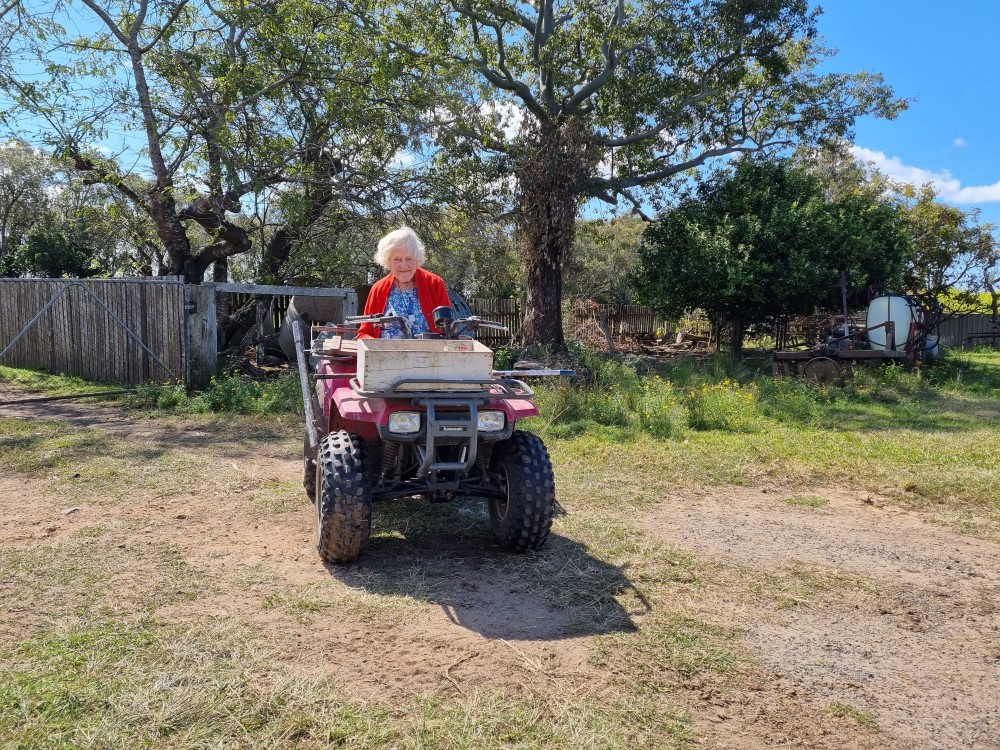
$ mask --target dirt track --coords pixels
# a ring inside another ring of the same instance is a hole
[[[469,692],[491,686],[598,695],[614,690],[610,676],[590,661],[596,636],[643,625],[642,612],[620,612],[605,627],[581,628],[571,612],[553,608],[529,590],[478,530],[486,519],[474,505],[452,511],[472,530],[448,539],[429,538],[396,519],[399,534],[377,540],[361,563],[346,569],[323,567],[313,553],[312,510],[303,495],[275,511],[259,498],[266,486],[293,487],[301,472],[291,433],[282,439],[219,442],[210,428],[164,427],[99,407],[64,405],[57,416],[77,426],[98,429],[148,445],[181,446],[203,461],[177,490],[137,489],[127,503],[107,504],[81,490],[70,472],[31,480],[0,467],[0,545],[45,546],[93,525],[122,530],[132,539],[171,545],[214,586],[197,600],[167,603],[155,613],[166,622],[208,617],[242,617],[286,640],[287,660],[303,669],[334,675],[361,698],[388,702],[420,693]],[[918,515],[885,505],[877,498],[833,488],[809,489],[829,502],[819,507],[789,506],[785,489],[704,488],[699,494],[664,497],[654,511],[628,521],[720,571],[715,585],[691,593],[692,605],[711,620],[735,625],[768,678],[760,685],[727,687],[694,682],[682,693],[704,748],[781,747],[1000,748],[1000,559],[996,545],[930,525]],[[291,624],[281,610],[260,608],[266,586],[305,590],[336,577],[376,612],[384,600],[401,592],[419,603],[388,610],[369,622],[324,616]],[[766,601],[738,596],[725,582],[735,576],[787,576],[789,569],[812,593]],[[822,708],[838,700],[876,715],[880,733],[856,732],[853,724],[826,716]],[[32,616],[22,604],[0,599],[0,619],[15,628]],[[36,418],[50,411],[29,405],[0,409],[0,417]],[[144,584],[123,570],[115,583],[124,595]],[[624,590],[630,585],[626,572],[604,569],[601,574]],[[259,588],[244,582],[246,570],[257,570],[270,583]],[[575,542],[557,537],[549,544],[569,555]],[[577,502],[564,493],[560,499],[572,515]]]

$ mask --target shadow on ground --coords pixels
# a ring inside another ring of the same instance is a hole
[[[451,623],[489,638],[521,640],[549,640],[637,630],[632,617],[649,611],[650,606],[622,569],[592,554],[583,543],[557,533],[551,534],[541,551],[519,554],[500,549],[492,537],[484,500],[471,498],[438,506],[413,500],[388,503],[376,507],[371,542],[360,563],[348,566],[328,566],[329,573],[347,585],[373,594],[410,597],[439,605]]]

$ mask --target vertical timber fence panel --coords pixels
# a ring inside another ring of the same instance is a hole
[[[508,345],[512,341],[516,341],[521,334],[522,316],[519,301],[511,299],[469,298],[467,301],[472,312],[481,318],[503,324],[509,329],[508,333],[484,328],[477,333],[477,338],[487,345],[495,347]]]
[[[178,280],[149,279],[71,280],[41,279],[0,279],[0,352],[10,348],[0,361],[0,365],[41,369],[78,376],[90,380],[136,385],[149,381],[186,380],[188,374],[184,285]],[[39,317],[38,313],[51,304]],[[37,315],[37,320],[26,329]]]
[[[596,321],[600,313],[606,314],[612,336],[650,336],[658,329],[667,329],[671,327],[671,322],[648,307],[640,305],[595,305],[587,305],[587,320],[585,326],[592,324],[594,334],[599,335]],[[483,318],[502,323],[509,328],[509,334],[483,329],[477,337],[492,346],[502,346],[519,339],[523,320],[523,312],[517,299],[468,298],[468,302],[473,313]],[[574,312],[570,311],[563,319],[569,336],[579,333],[579,322]]]

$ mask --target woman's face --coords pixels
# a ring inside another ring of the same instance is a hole
[[[412,281],[417,267],[417,263],[412,251],[405,247],[396,247],[391,250],[388,257],[388,261],[389,271],[392,275],[397,283],[404,285],[409,285]]]

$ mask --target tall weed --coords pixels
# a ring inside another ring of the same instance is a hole
[[[711,385],[704,383],[699,387],[688,390],[685,395],[685,403],[688,413],[688,422],[691,428],[698,430],[719,430],[731,432],[756,432],[760,427],[760,416],[757,409],[757,401],[753,388],[745,388],[735,381],[724,380],[720,383]]]
[[[268,381],[260,382],[236,375],[226,375],[211,379],[209,388],[189,395],[181,384],[168,384],[164,385],[148,384],[140,387],[137,393],[126,400],[131,407],[141,409],[154,409],[184,413],[227,413],[252,414],[303,413],[303,408],[298,378],[294,375],[278,377]]]

